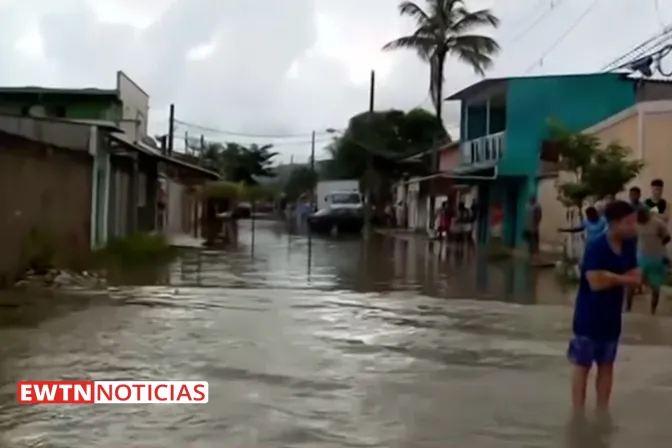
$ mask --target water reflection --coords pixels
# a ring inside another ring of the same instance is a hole
[[[582,412],[572,414],[569,419],[567,426],[566,439],[566,448],[610,448],[612,445],[612,440],[616,434],[617,428],[610,412],[598,412],[593,416],[589,416]]]
[[[437,448],[442,447],[655,447],[666,446],[672,435],[667,419],[672,413],[672,324],[666,316],[654,318],[638,312],[628,316],[613,401],[613,425],[605,425],[589,415],[585,423],[567,422],[569,369],[564,357],[570,326],[569,293],[557,291],[552,273],[533,270],[521,263],[485,264],[476,255],[439,252],[441,247],[416,238],[359,240],[314,238],[309,256],[306,236],[290,235],[260,220],[251,251],[251,234],[243,227],[239,246],[226,251],[185,251],[179,261],[170,266],[160,285],[122,286],[108,292],[63,298],[3,295],[0,328],[0,440],[1,447],[213,447],[232,446]],[[204,406],[19,406],[14,403],[15,381],[42,378],[149,379],[198,379],[210,381],[211,402]]]

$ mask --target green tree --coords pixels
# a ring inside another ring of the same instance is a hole
[[[371,156],[373,169],[384,177],[393,178],[397,176],[402,168],[398,162],[405,157],[428,150],[435,145],[437,141],[449,141],[450,137],[442,126],[431,113],[423,109],[413,109],[407,113],[397,110],[382,111],[373,113],[365,112],[353,116],[349,121],[347,129],[326,148],[331,157],[325,169],[327,177],[335,179],[362,179],[367,166],[367,158]]]
[[[372,202],[379,205],[378,209],[382,211],[384,202],[388,200],[391,183],[413,168],[411,165],[399,163],[406,157],[426,151],[436,145],[440,141],[449,141],[450,137],[441,124],[431,113],[423,109],[414,109],[407,113],[397,110],[380,111],[372,113],[366,112],[353,116],[349,121],[346,131],[327,148],[331,156],[326,169],[329,179],[358,179],[365,191],[371,191]],[[369,176],[364,176],[370,165],[372,171]]]
[[[607,195],[615,195],[623,191],[626,185],[636,177],[644,166],[642,161],[629,159],[631,149],[613,141],[604,146],[598,136],[586,134],[570,132],[553,123],[551,130],[558,160],[558,167],[561,174],[558,184],[558,198],[567,208],[575,208],[582,217],[582,209],[588,199],[599,199]]]
[[[228,143],[224,144],[211,142],[206,144],[200,155],[201,163],[204,167],[217,171],[228,181],[250,185],[257,185],[259,177],[274,177],[274,172],[271,165],[277,153],[271,151],[273,145],[261,145],[253,144],[247,147],[237,143]]]
[[[292,201],[297,199],[301,194],[313,191],[316,185],[318,178],[317,173],[308,166],[299,166],[292,170],[283,189],[288,200]]]
[[[493,65],[493,57],[500,51],[500,46],[492,37],[476,34],[475,30],[483,26],[498,27],[499,19],[488,9],[484,9],[472,11],[467,8],[464,0],[425,0],[425,9],[412,1],[405,1],[399,4],[399,14],[413,18],[417,26],[412,34],[395,39],[384,46],[384,50],[410,49],[415,51],[421,59],[429,64],[430,70],[429,88],[437,119],[442,122],[443,87],[445,62],[448,56],[453,56],[472,67],[477,74],[483,76],[486,70]],[[438,170],[438,155],[435,151],[432,155],[431,165],[433,170]],[[430,213],[434,213],[434,196],[432,192],[430,206]]]

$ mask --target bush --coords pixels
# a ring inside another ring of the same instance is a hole
[[[160,263],[168,261],[174,257],[176,253],[175,249],[169,245],[163,235],[144,233],[138,233],[128,237],[110,239],[105,247],[94,251],[94,264],[101,266],[107,267],[111,264],[121,267],[147,265],[154,263]]]

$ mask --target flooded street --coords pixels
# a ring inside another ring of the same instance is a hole
[[[301,447],[324,448],[361,447],[437,448],[452,447],[622,447],[659,448],[672,440],[672,324],[667,303],[662,317],[652,318],[640,312],[628,317],[618,367],[611,419],[578,429],[569,423],[569,366],[564,357],[570,329],[570,294],[558,291],[552,272],[533,272],[522,263],[497,266],[471,262],[460,268],[458,259],[441,260],[429,255],[426,243],[378,238],[367,245],[359,241],[314,239],[311,251],[304,236],[289,236],[273,223],[258,223],[252,250],[249,231],[242,229],[240,247],[228,253],[191,251],[170,267],[155,286],[123,287],[112,293],[58,299],[3,296],[0,320],[0,448],[39,447],[131,447],[174,448]],[[209,380],[211,401],[206,405],[22,406],[16,404],[16,381],[30,379],[87,379],[109,380]]]

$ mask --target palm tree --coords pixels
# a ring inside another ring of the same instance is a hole
[[[477,74],[483,76],[488,68],[492,66],[494,57],[500,50],[498,43],[491,37],[472,33],[473,29],[483,26],[499,27],[499,19],[488,9],[470,11],[466,6],[464,0],[425,0],[426,8],[424,9],[414,2],[406,1],[399,4],[399,14],[409,16],[416,20],[417,27],[413,34],[395,39],[384,46],[382,50],[410,49],[416,51],[420,58],[430,64],[430,95],[439,121],[443,126],[442,113],[444,70],[444,64],[448,56],[454,56],[471,66]],[[431,167],[434,172],[439,169],[438,153],[435,149],[432,153]],[[434,218],[435,196],[432,186],[430,196],[430,219]]]
[[[499,19],[488,9],[473,11],[467,9],[464,0],[426,0],[426,9],[413,2],[405,1],[399,5],[399,13],[416,19],[417,27],[413,34],[396,39],[384,46],[383,50],[411,49],[416,51],[421,59],[430,64],[430,94],[438,119],[442,120],[442,102],[444,75],[444,63],[448,56],[454,56],[471,66],[477,74],[483,76],[486,70],[492,66],[494,57],[500,50],[498,43],[491,37],[469,33],[479,26],[487,26],[498,27]]]

